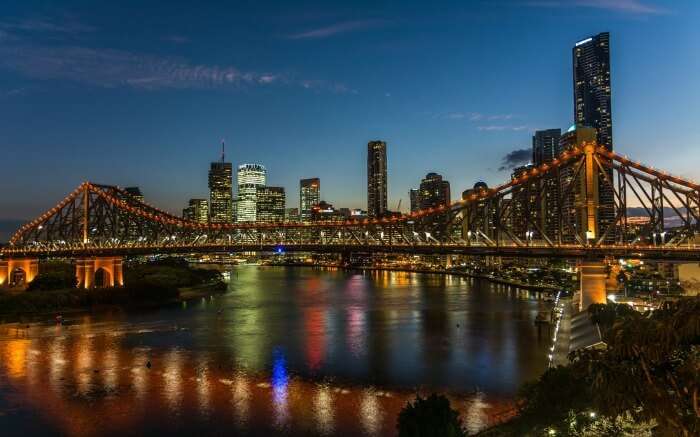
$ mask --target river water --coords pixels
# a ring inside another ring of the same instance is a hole
[[[46,322],[0,325],[0,435],[128,436],[133,435],[250,435],[255,436],[394,435],[397,413],[417,393],[444,392],[460,412],[464,426],[472,433],[508,415],[514,394],[523,382],[534,379],[546,368],[550,335],[546,328],[539,330],[533,323],[538,312],[550,308],[535,293],[481,280],[447,275],[398,272],[358,272],[328,269],[241,266],[233,268],[227,294],[148,311],[113,312],[69,317],[62,327]]]

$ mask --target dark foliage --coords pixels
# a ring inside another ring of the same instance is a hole
[[[462,428],[458,412],[451,408],[449,400],[445,396],[433,394],[426,398],[422,398],[418,395],[415,401],[406,405],[399,414],[397,426],[399,437],[458,437],[467,436]]]

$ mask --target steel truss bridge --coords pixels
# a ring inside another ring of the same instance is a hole
[[[119,187],[85,182],[44,214],[21,227],[12,237],[8,246],[0,248],[0,259],[18,258],[126,256],[134,254],[257,251],[283,251],[442,254],[584,258],[626,257],[676,261],[700,261],[700,245],[696,244],[696,236],[700,230],[700,185],[632,160],[591,143],[581,142],[549,163],[527,169],[503,184],[490,188],[479,186],[464,193],[463,198],[451,204],[399,216],[372,219],[303,223],[202,223],[186,220],[135,199]],[[627,217],[630,205],[644,212],[642,217]]]

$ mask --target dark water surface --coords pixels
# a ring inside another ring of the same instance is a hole
[[[355,272],[301,268],[243,266],[234,268],[227,294],[146,312],[122,312],[70,317],[63,326],[46,323],[0,325],[0,436],[64,435],[68,436],[189,435],[394,435],[397,412],[417,392],[439,391],[449,395],[469,431],[475,432],[505,413],[519,384],[537,377],[545,369],[549,335],[546,329],[539,333],[533,322],[538,312],[549,307],[533,293],[484,281],[451,276],[395,272]]]

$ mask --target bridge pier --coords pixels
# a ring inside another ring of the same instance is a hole
[[[600,303],[605,304],[607,300],[606,285],[607,280],[606,263],[603,261],[584,260],[579,262],[580,286],[580,296],[579,307],[581,311],[585,311],[591,304]]]
[[[77,287],[86,289],[98,287],[111,287],[124,286],[122,262],[122,257],[93,257],[91,258],[83,258],[76,260],[76,269]]]
[[[5,260],[0,260],[0,286],[22,286],[30,283],[38,275],[38,258],[10,258]]]

